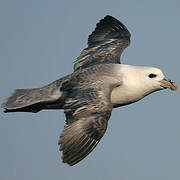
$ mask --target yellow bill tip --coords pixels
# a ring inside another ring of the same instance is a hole
[[[170,87],[170,89],[175,91],[176,90],[178,89],[178,86],[176,82],[173,82],[172,85],[174,85]]]

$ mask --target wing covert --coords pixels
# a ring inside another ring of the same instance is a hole
[[[113,107],[110,101],[111,86],[107,87],[103,87],[103,82],[98,81],[98,77],[93,83],[94,74],[92,78],[86,77],[91,79],[86,80],[82,74],[86,75],[86,73],[83,73],[73,77],[73,78],[70,82],[66,82],[66,83],[61,90],[65,91],[67,90],[68,95],[64,106],[64,110],[66,117],[66,124],[59,139],[60,151],[62,151],[62,159],[64,163],[67,163],[72,166],[80,161],[86,157],[96,146],[105,133],[107,126],[111,113]],[[98,82],[97,86],[94,82]]]
[[[119,21],[113,17],[108,15],[97,24],[95,29],[89,37],[88,40],[88,47],[82,51],[80,55],[75,62],[74,67],[74,71],[91,66],[95,64],[104,63],[120,63],[120,57],[123,51],[130,43],[130,33],[126,27]]]

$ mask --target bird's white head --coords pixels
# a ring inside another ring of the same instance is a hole
[[[151,67],[134,66],[128,65],[122,65],[121,63],[119,70],[120,75],[121,73],[122,80],[122,84],[119,88],[112,91],[112,97],[111,97],[114,102],[115,99],[115,104],[123,105],[126,104],[132,103],[141,99],[149,94],[159,90],[162,90],[168,88],[172,90],[176,90],[177,88],[177,84],[173,82],[172,82],[166,78],[161,70],[157,68]],[[122,95],[123,93],[123,97],[120,97],[120,93]]]
[[[128,84],[126,85],[133,86],[133,88],[138,90],[139,91],[143,91],[141,92],[145,95],[144,96],[151,93],[155,91],[162,90],[168,88],[172,90],[176,90],[177,88],[177,84],[166,78],[163,73],[159,68],[151,67],[132,66],[129,66],[129,64],[127,69],[123,79],[123,83],[124,82]]]

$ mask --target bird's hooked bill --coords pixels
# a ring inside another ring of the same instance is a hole
[[[175,91],[176,90],[178,89],[178,86],[176,82],[172,82],[172,81],[165,78],[164,78],[160,81],[161,85],[160,83],[161,87],[166,88],[168,88]]]

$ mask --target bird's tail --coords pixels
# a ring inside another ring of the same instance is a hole
[[[61,95],[61,91],[60,93],[59,89],[55,88],[52,86],[46,86],[42,88],[24,89],[17,89],[6,99],[2,105],[2,108],[4,108],[4,112],[37,112],[43,109],[54,109],[52,108],[51,107],[51,103],[53,106],[56,101],[58,104],[58,101]]]

